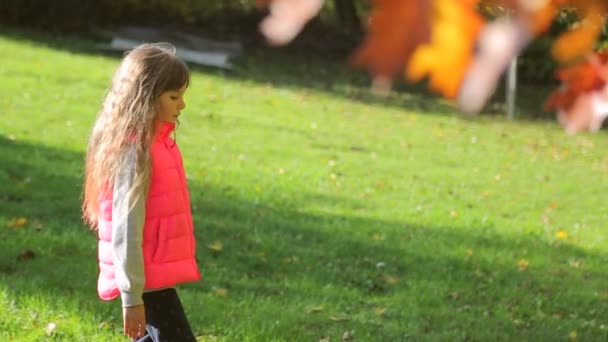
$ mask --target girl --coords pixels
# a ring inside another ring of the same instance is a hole
[[[98,231],[99,241],[98,252],[99,264],[98,293],[101,299],[110,300],[120,296],[122,301],[124,334],[139,341],[196,341],[174,287],[178,284],[199,280],[200,276],[195,257],[195,243],[189,197],[181,155],[175,141],[170,136],[174,129],[181,111],[185,108],[184,95],[190,79],[188,68],[176,55],[174,46],[166,44],[143,44],[126,54],[114,77],[92,131],[86,155],[83,213],[86,222]]]

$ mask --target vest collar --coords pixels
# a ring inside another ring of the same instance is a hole
[[[157,139],[163,140],[167,138],[175,129],[176,125],[175,123],[163,122],[158,122],[157,124],[156,131]]]

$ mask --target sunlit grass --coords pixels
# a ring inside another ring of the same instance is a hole
[[[462,118],[449,105],[416,91],[396,93],[384,100],[370,97],[360,75],[335,62],[281,55],[281,51],[255,50],[236,61],[235,71],[227,72],[196,68],[177,136],[185,160],[191,191],[203,281],[179,288],[193,328],[203,341],[299,341],[340,340],[351,333],[357,341],[457,340],[604,340],[608,335],[608,291],[606,284],[605,192],[608,184],[608,140],[604,134],[568,136],[552,121],[504,121],[502,116]],[[88,42],[9,33],[0,38],[0,104],[3,109],[0,132],[0,339],[12,341],[53,340],[120,341],[120,304],[101,302],[96,295],[96,236],[80,223],[79,208],[83,154],[90,128],[118,59],[96,54]]]

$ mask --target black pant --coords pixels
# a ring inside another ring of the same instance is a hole
[[[180,300],[175,289],[171,288],[152,292],[147,292],[143,294],[143,299],[145,307],[146,323],[146,335],[135,341],[140,342],[196,342],[196,339],[187,319]]]

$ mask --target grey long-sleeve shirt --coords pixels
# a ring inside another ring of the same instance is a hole
[[[125,167],[115,178],[113,192],[112,215],[112,248],[115,277],[121,297],[123,307],[129,307],[143,304],[142,295],[144,291],[145,280],[143,250],[143,231],[145,219],[145,199],[143,195],[135,199],[126,197],[134,182],[136,173],[136,154],[134,149],[130,148],[125,153]]]

